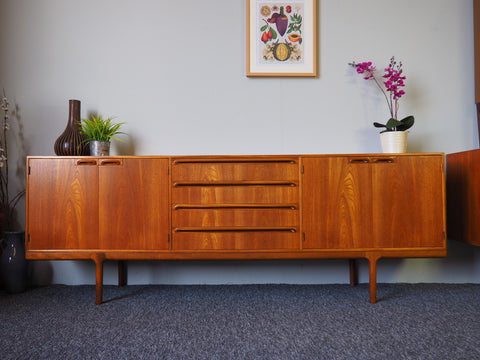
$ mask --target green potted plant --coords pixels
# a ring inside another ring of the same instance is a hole
[[[385,124],[374,122],[373,125],[378,128],[385,128],[380,133],[382,145],[384,152],[406,152],[407,130],[414,125],[414,117],[410,115],[398,121],[399,100],[405,93],[404,89],[406,76],[403,73],[402,62],[397,63],[393,56],[383,75],[385,90],[380,84],[375,75],[376,67],[370,62],[355,63],[353,62],[348,64],[355,68],[358,74],[362,74],[365,80],[373,80],[385,97],[390,114],[390,118]]]
[[[110,141],[113,139],[124,142],[126,141],[115,136],[121,134],[126,134],[120,131],[121,126],[126,123],[114,123],[113,121],[114,117],[105,118],[100,114],[98,115],[91,115],[90,118],[84,119],[81,120],[81,133],[86,137],[86,141],[89,142],[90,150],[90,155],[95,156],[108,156],[110,153]]]

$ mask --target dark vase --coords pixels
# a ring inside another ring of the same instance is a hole
[[[69,114],[67,126],[64,131],[57,139],[54,145],[55,154],[61,156],[86,156],[90,154],[89,147],[87,142],[85,136],[80,133],[80,100],[69,100]]]
[[[1,241],[1,249],[2,253],[0,257],[0,269],[3,280],[3,286],[6,292],[11,293],[17,293],[25,291],[28,286],[28,263],[25,257],[25,232],[7,232],[9,231],[3,233],[3,238]]]

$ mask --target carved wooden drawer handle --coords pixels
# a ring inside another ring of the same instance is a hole
[[[394,159],[390,158],[377,158],[372,161],[375,163],[393,163],[394,161]]]
[[[118,166],[122,165],[122,160],[120,159],[107,159],[103,160],[100,160],[100,165],[103,166]]]
[[[95,166],[97,165],[97,161],[93,159],[85,160],[87,159],[80,159],[82,160],[77,160],[76,165],[79,166],[87,166],[85,165],[93,166],[91,165]]]
[[[231,233],[238,232],[236,233],[257,232],[285,232],[296,233],[298,229],[291,227],[238,227],[185,227],[177,227],[172,230],[178,233],[184,233],[188,232],[193,233],[218,233],[220,232]]]

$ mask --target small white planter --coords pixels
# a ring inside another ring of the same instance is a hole
[[[380,137],[381,141],[382,149],[384,153],[405,153],[407,148],[407,144],[408,132],[406,131],[388,131],[386,132],[380,133]]]

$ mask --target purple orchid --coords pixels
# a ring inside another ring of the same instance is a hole
[[[348,64],[356,68],[357,73],[363,75],[364,80],[373,80],[382,92],[386,100],[391,117],[387,124],[374,123],[374,127],[383,127],[387,129],[383,131],[403,131],[413,126],[414,120],[414,116],[409,116],[401,120],[398,120],[399,99],[405,94],[405,91],[401,88],[405,86],[405,82],[406,76],[403,75],[402,62],[397,63],[394,57],[391,57],[389,66],[385,69],[385,73],[382,77],[386,80],[382,83],[386,86],[384,90],[375,76],[376,67],[370,62],[365,62],[357,63],[353,62]]]

